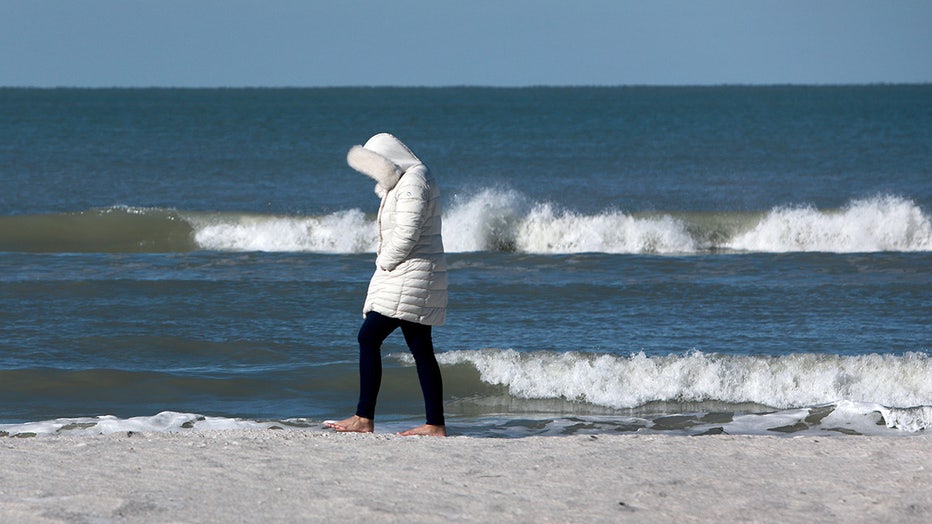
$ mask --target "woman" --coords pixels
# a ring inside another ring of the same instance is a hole
[[[370,281],[363,311],[364,321],[358,336],[360,351],[360,394],[355,416],[338,422],[328,421],[327,426],[342,432],[372,432],[374,428],[375,407],[382,376],[380,349],[384,340],[399,327],[415,360],[417,372],[425,403],[426,424],[400,433],[405,436],[415,435],[446,436],[442,402],[442,377],[434,354],[431,329],[444,323],[447,300],[447,271],[441,233],[441,212],[438,187],[425,164],[398,139],[391,134],[381,133],[370,138],[365,145],[351,148],[346,158],[351,167],[375,180],[375,191],[382,198],[378,216],[379,238],[375,272]]]

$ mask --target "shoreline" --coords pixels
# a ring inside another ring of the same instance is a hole
[[[590,435],[506,439],[453,436],[438,438],[308,431],[218,430],[0,439],[0,466],[8,475],[0,490],[0,520],[34,522],[193,522],[318,521],[327,519],[432,522],[440,519],[464,522],[569,522],[798,521],[923,522],[932,517],[932,435],[899,438],[839,435],[827,437],[744,436]]]

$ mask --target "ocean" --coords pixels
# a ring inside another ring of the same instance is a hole
[[[356,336],[377,240],[373,184],[345,164],[346,151],[379,131],[400,137],[429,165],[441,187],[450,281],[449,322],[433,331],[444,380],[449,433],[485,437],[616,433],[916,436],[932,425],[932,85],[867,86],[212,89],[0,89],[0,436],[257,427],[318,430],[322,421],[352,415],[356,399]],[[394,431],[423,423],[423,406],[412,362],[399,333],[383,347],[385,374],[377,413],[377,431]]]

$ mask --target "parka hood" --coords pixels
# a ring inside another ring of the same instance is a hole
[[[412,167],[422,163],[418,157],[403,143],[396,137],[388,133],[379,133],[370,138],[363,146],[356,145],[351,148],[347,155],[347,162],[354,169],[376,180],[376,194],[382,195],[393,188],[404,173]]]

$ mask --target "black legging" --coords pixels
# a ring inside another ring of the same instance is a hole
[[[424,399],[427,425],[445,425],[443,410],[442,377],[434,352],[431,334],[431,326],[393,318],[371,311],[366,316],[358,335],[360,350],[359,370],[360,374],[360,395],[356,415],[374,420],[376,402],[382,378],[381,347],[385,339],[400,326],[406,342],[415,360],[417,372]]]

